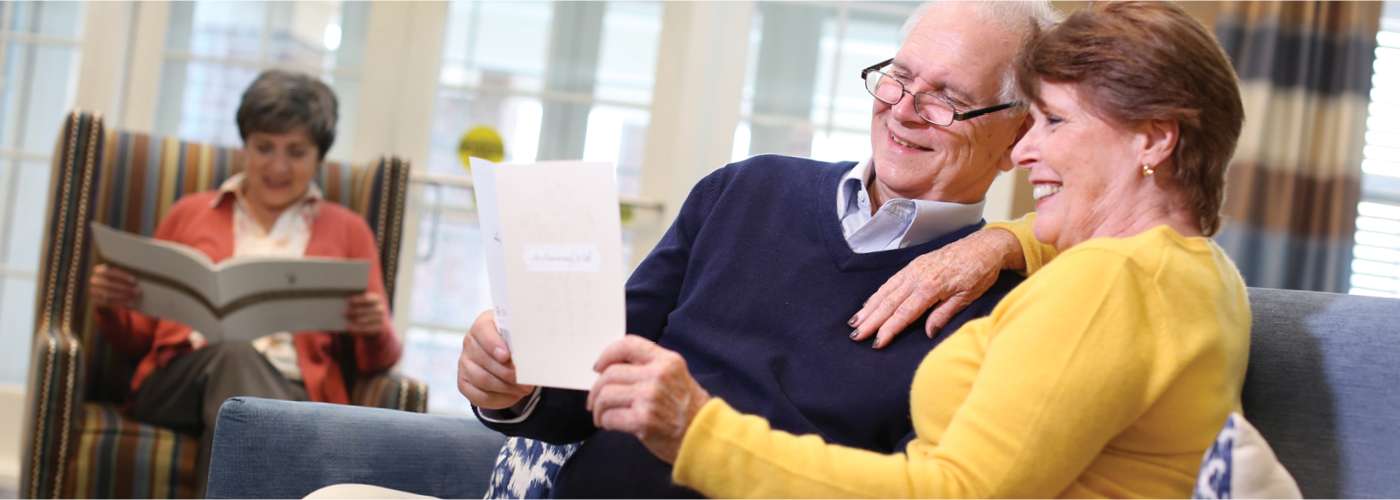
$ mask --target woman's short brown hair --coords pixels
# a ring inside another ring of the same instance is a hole
[[[1042,104],[1038,89],[1041,81],[1076,84],[1079,97],[1099,116],[1126,126],[1157,119],[1178,121],[1180,130],[1169,172],[1158,172],[1178,195],[1185,208],[1196,213],[1204,235],[1213,236],[1220,228],[1226,171],[1242,127],[1244,115],[1237,75],[1212,35],[1181,8],[1169,2],[1094,2],[1086,9],[1072,14],[1061,24],[1045,32],[1035,34],[1016,61],[1018,86],[1031,103]]]
[[[337,99],[329,87],[318,79],[305,74],[274,69],[265,71],[244,92],[236,117],[241,138],[246,142],[250,134],[255,132],[282,134],[298,126],[303,127],[319,148],[318,155],[323,160],[335,139],[337,116]]]

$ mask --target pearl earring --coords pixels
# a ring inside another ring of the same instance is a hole
[[[1151,165],[1147,164],[1142,164],[1142,176],[1147,177],[1153,175],[1154,171]]]

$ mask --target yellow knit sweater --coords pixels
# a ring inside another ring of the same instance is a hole
[[[989,317],[970,322],[930,353],[914,376],[910,407],[918,437],[903,454],[889,455],[826,444],[819,438],[772,431],[763,419],[738,413],[717,398],[707,403],[688,430],[673,473],[676,480],[712,497],[1189,497],[1200,460],[1230,412],[1240,409],[1239,397],[1247,362],[1251,316],[1243,279],[1221,249],[1208,239],[1183,237],[1163,225],[1127,239],[1093,239],[1064,252],[1006,296]]]

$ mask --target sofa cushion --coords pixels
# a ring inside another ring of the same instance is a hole
[[[194,468],[198,452],[198,437],[180,434],[170,430],[136,422],[124,416],[110,404],[86,403],[83,407],[83,423],[78,434],[78,444],[68,466],[72,480],[65,482],[65,497],[73,498],[194,498],[195,490]]]
[[[1243,413],[1272,446],[1278,458],[1297,481],[1305,497],[1312,498],[1400,498],[1400,478],[1395,465],[1400,462],[1400,396],[1400,322],[1400,300],[1326,293],[1249,288],[1253,316],[1251,351],[1242,397]]]

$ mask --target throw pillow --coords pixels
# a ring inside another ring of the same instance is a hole
[[[1231,412],[1215,442],[1204,455],[1193,497],[1197,499],[1303,499],[1296,482],[1278,460],[1261,434],[1238,413]]]
[[[525,438],[512,437],[507,439],[500,452],[494,466],[485,498],[489,499],[510,498],[514,499],[527,498],[532,499],[549,498],[554,479],[565,462],[580,444],[556,445]]]

